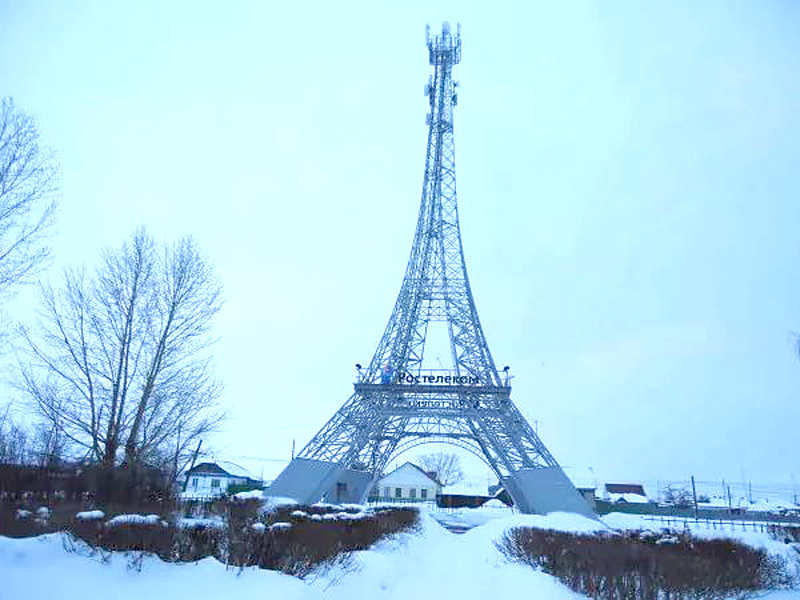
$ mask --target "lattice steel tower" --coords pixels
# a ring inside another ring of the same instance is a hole
[[[453,118],[457,97],[452,71],[461,58],[460,30],[453,34],[446,22],[440,35],[426,38],[433,72],[425,89],[429,102],[427,150],[419,215],[409,261],[397,301],[375,354],[366,368],[360,367],[353,394],[278,477],[267,492],[276,496],[289,496],[305,503],[319,500],[361,502],[391,459],[414,446],[435,441],[457,445],[485,459],[522,512],[572,511],[589,514],[591,510],[511,400],[507,367],[501,376],[494,363],[477,314],[464,262],[457,210]],[[437,355],[435,368],[430,364],[433,352],[430,341],[437,326],[445,330],[445,352],[450,353],[448,369]]]

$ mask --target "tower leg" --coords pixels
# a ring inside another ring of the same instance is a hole
[[[369,472],[346,469],[332,462],[300,458],[294,458],[265,492],[270,496],[291,498],[302,504],[311,504],[321,501],[340,503],[362,503],[368,494],[373,478]]]
[[[530,514],[545,514],[558,511],[577,513],[591,518],[596,518],[595,513],[583,497],[577,490],[559,466],[530,469],[521,469],[513,472],[508,476],[502,479],[501,483],[511,496],[518,510],[523,513]]]

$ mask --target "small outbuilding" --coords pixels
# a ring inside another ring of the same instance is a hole
[[[610,502],[621,503],[632,503],[641,504],[648,503],[649,500],[642,485],[638,484],[605,483],[605,499]]]

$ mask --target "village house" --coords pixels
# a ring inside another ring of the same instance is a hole
[[[610,502],[621,503],[646,504],[649,500],[641,484],[630,484],[606,483],[604,487],[604,499]]]
[[[418,502],[435,501],[437,495],[441,492],[442,486],[435,478],[433,473],[427,473],[419,467],[410,462],[405,463],[380,479],[376,482],[370,495],[370,501],[399,502]]]
[[[245,486],[260,487],[261,482],[251,477],[249,473],[234,463],[221,461],[221,465],[217,463],[205,462],[196,465],[186,472],[184,486],[181,497],[187,499],[198,499],[219,497],[228,494],[231,486]]]

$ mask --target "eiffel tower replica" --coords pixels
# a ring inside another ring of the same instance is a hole
[[[440,35],[426,37],[433,72],[425,89],[429,102],[427,151],[420,209],[411,253],[397,301],[374,356],[366,368],[359,366],[353,394],[282,472],[267,491],[268,495],[291,497],[302,503],[327,501],[362,503],[390,460],[413,447],[427,443],[449,443],[478,455],[494,472],[521,512],[541,514],[559,510],[591,515],[592,511],[510,398],[508,366],[499,373],[490,352],[476,310],[466,271],[457,212],[453,119],[457,85],[451,74],[461,57],[460,30],[453,34],[445,22]],[[439,357],[437,368],[431,368],[431,340],[437,327],[444,330],[442,345],[451,362],[445,370]]]

